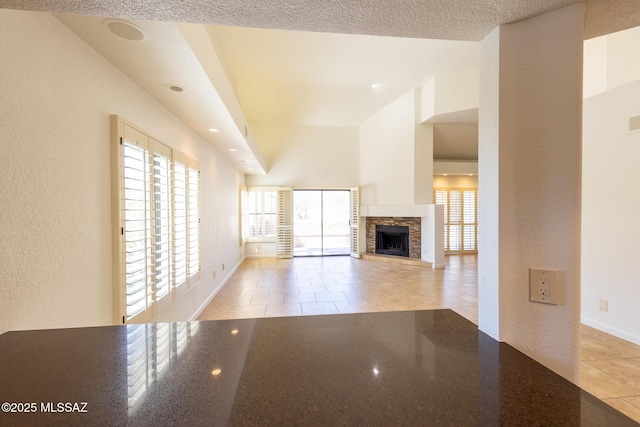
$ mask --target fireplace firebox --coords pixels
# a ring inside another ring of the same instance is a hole
[[[392,255],[396,256],[409,257],[409,226],[404,226],[376,225],[376,239],[375,254],[381,254]]]

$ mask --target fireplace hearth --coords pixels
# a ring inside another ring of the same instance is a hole
[[[409,257],[409,226],[377,225],[376,226],[375,253],[405,257]]]

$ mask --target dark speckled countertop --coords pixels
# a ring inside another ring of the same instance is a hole
[[[0,425],[121,426],[402,426],[434,425],[463,426],[638,426],[635,422],[509,346],[480,333],[475,325],[449,310],[434,310],[283,318],[272,318],[136,325],[37,331],[8,332],[0,336],[0,402],[10,402],[9,413],[0,412]]]

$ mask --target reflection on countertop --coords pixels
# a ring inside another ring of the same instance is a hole
[[[449,310],[416,311],[151,324],[88,328],[11,332],[0,336],[0,402],[36,402],[36,413],[0,413],[0,425],[190,425],[301,426],[361,425],[374,426],[406,425],[489,426],[493,425],[634,426],[638,424],[506,344],[498,342],[478,331],[477,326]],[[86,403],[86,412],[51,412],[61,403]]]

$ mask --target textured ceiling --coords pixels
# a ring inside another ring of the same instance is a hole
[[[581,0],[214,0],[128,0],[116,2],[109,0],[0,0],[0,8],[8,8],[70,14],[60,19],[106,58],[191,127],[241,169],[247,170],[249,164],[259,163],[260,156],[242,134],[244,124],[211,111],[213,105],[221,100],[201,55],[194,56],[194,43],[206,45],[205,54],[218,48],[225,52],[228,75],[248,123],[289,123],[309,125],[352,126],[409,88],[420,87],[426,78],[451,70],[476,65],[478,41],[499,25],[520,20],[575,3]],[[640,25],[640,0],[588,0],[585,35],[589,38]],[[154,39],[143,45],[119,47],[107,38],[113,35],[99,34],[101,17],[89,20],[89,16],[134,19]],[[204,39],[183,39],[175,22],[219,25],[203,30]],[[180,99],[166,91],[167,83],[186,85],[187,89]],[[474,110],[465,115],[445,118],[445,122],[470,122],[476,117]],[[213,136],[206,130],[212,125],[223,131]],[[383,82],[382,90],[372,90],[371,84]],[[447,141],[445,131],[456,128],[442,127],[442,140]],[[239,149],[230,154],[231,146]]]
[[[478,41],[494,28],[502,24],[528,18],[561,7],[580,2],[576,0],[376,0],[363,1],[321,0],[192,0],[186,1],[164,0],[130,0],[119,2],[108,0],[0,0],[0,7],[7,8],[77,14],[166,21],[327,32],[438,39]],[[640,25],[639,0],[589,0],[586,34],[591,37]]]

